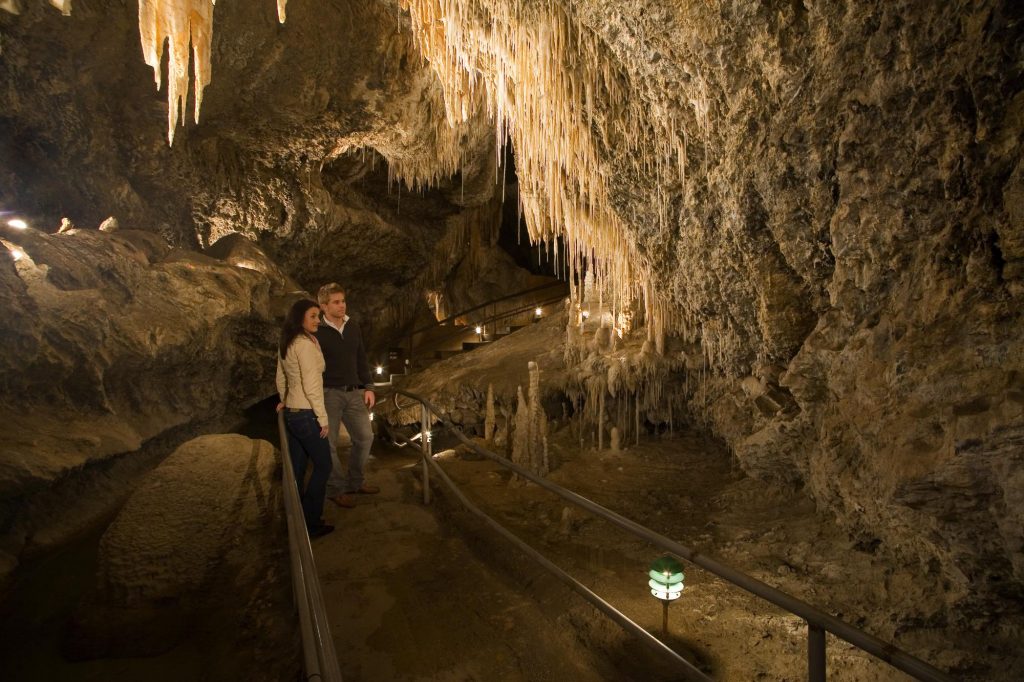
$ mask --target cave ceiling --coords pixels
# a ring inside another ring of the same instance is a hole
[[[423,288],[422,275],[438,241],[460,226],[462,209],[489,204],[495,192],[494,130],[482,116],[437,133],[433,122],[444,108],[436,78],[414,48],[407,20],[394,3],[291,3],[288,23],[279,23],[274,2],[223,2],[216,6],[210,53],[213,76],[204,91],[198,125],[192,119],[195,87],[187,87],[182,125],[173,127],[173,144],[168,144],[168,78],[162,77],[162,90],[154,88],[154,71],[142,60],[137,3],[78,1],[68,17],[44,3],[21,3],[19,15],[0,11],[3,40],[3,187],[0,192],[3,207],[52,232],[66,216],[78,227],[94,228],[112,214],[123,227],[155,231],[182,248],[204,248],[226,234],[242,232],[258,243],[311,292],[324,281],[341,280],[368,309],[378,309],[405,288]],[[164,53],[160,72],[171,68]]]

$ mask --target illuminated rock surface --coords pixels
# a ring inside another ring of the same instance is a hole
[[[265,394],[272,383],[278,310],[271,308],[271,284],[266,275],[189,251],[171,249],[158,235],[138,230],[77,230],[57,235],[2,229],[27,255],[19,261],[0,260],[0,295],[5,312],[0,321],[5,347],[0,362],[4,390],[0,410],[5,436],[0,451],[0,507],[4,516],[2,548],[10,569],[20,551],[51,547],[94,523],[126,494],[116,486],[123,455],[172,434],[172,442],[190,431],[218,423]],[[77,489],[74,473],[92,481]]]
[[[100,541],[96,584],[78,608],[67,647],[74,656],[130,658],[162,655],[191,640],[200,660],[168,656],[163,668],[182,666],[179,679],[196,679],[213,673],[231,679],[283,680],[297,667],[295,632],[288,622],[293,610],[287,552],[287,533],[280,496],[279,459],[270,443],[237,435],[208,435],[186,442],[151,472],[123,507]]]
[[[333,278],[346,284],[381,348],[399,326],[423,312],[425,292],[472,285],[472,277],[449,278],[475,244],[485,245],[503,170],[494,166],[504,134],[512,141],[527,230],[533,237],[562,237],[572,266],[581,266],[580,250],[598,254],[602,302],[642,327],[623,344],[639,362],[619,362],[611,332],[566,333],[564,393],[629,441],[628,406],[653,425],[684,416],[718,434],[750,475],[805,492],[865,546],[888,546],[941,584],[946,611],[933,621],[984,628],[1019,615],[1024,598],[1024,375],[1024,171],[1022,167],[1024,17],[1019,3],[749,3],[410,1],[408,15],[392,3],[291,3],[283,25],[274,1],[224,2],[214,7],[210,83],[204,90],[199,125],[187,121],[167,147],[168,93],[156,93],[141,53],[136,4],[76,3],[69,17],[45,3],[15,3],[21,14],[1,12],[1,205],[56,229],[63,217],[88,226],[114,215],[123,226],[144,226],[180,248],[199,249],[234,231],[252,237],[289,277],[308,289]],[[10,366],[31,355],[32,330],[14,324]],[[2,294],[15,319],[29,302],[12,285]],[[51,378],[73,391],[80,376],[57,368]],[[38,388],[15,377],[4,388],[30,394]],[[474,385],[478,412],[488,382]]]

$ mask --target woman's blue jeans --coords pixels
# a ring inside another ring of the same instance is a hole
[[[329,440],[320,437],[321,428],[312,410],[297,410],[285,407],[285,416],[288,445],[294,473],[300,496],[307,527],[312,528],[319,524],[322,515],[326,491],[326,484],[332,468]],[[308,484],[304,481],[307,466],[311,461],[313,469]]]

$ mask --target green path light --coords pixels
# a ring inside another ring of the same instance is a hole
[[[651,565],[648,574],[650,578],[649,585],[652,595],[662,601],[663,607],[663,634],[667,635],[668,613],[668,607],[671,602],[679,598],[684,588],[684,576],[681,564],[675,558],[666,555],[654,561]]]

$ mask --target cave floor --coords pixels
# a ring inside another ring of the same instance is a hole
[[[370,466],[372,482],[381,486],[381,495],[360,496],[356,509],[341,509],[329,502],[324,514],[338,529],[313,545],[345,680],[682,680],[679,673],[472,516],[432,477],[433,503],[423,506],[417,452],[376,443]],[[868,631],[901,647],[941,667],[983,671],[969,679],[1015,679],[1014,665],[994,673],[972,659],[970,636],[906,623],[928,608],[927,579],[914,575],[914,566],[896,567],[871,543],[857,545],[846,533],[816,513],[810,499],[753,480],[732,469],[724,447],[691,431],[646,439],[619,452],[582,447],[571,426],[551,435],[552,480],[688,546],[716,558]],[[445,470],[477,505],[651,633],[661,631],[661,606],[646,589],[646,568],[662,552],[604,521],[596,519],[534,485],[515,482],[497,464],[440,444],[434,449]],[[686,592],[670,609],[667,643],[717,680],[806,680],[806,627],[802,621],[690,564],[686,566]],[[828,668],[831,680],[902,680],[911,678],[829,635]],[[870,621],[862,613],[884,614]]]

